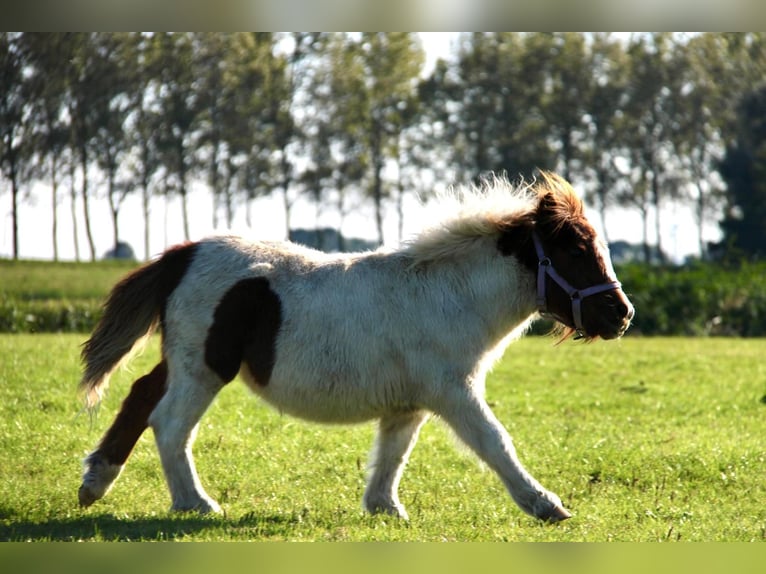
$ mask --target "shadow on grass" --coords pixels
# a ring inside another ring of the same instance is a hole
[[[188,537],[214,540],[283,538],[289,535],[302,520],[298,515],[260,515],[250,513],[238,519],[232,520],[223,517],[207,517],[195,515],[173,515],[144,518],[119,517],[109,514],[60,518],[36,521],[23,519],[15,520],[6,516],[0,526],[0,541],[10,542],[35,541],[171,541]]]

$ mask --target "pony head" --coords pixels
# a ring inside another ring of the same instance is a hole
[[[634,309],[617,280],[606,245],[585,216],[582,202],[568,182],[559,176],[548,172],[542,172],[539,178],[529,186],[535,200],[532,209],[505,222],[497,247],[505,254],[513,254],[537,275],[537,306],[541,314],[552,317],[563,325],[562,340],[575,334],[588,340],[597,337],[608,339],[620,337],[625,333],[634,314]]]

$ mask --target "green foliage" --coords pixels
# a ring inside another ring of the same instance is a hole
[[[607,209],[618,203],[641,212],[645,242],[661,247],[660,216],[668,201],[693,206],[702,247],[701,226],[720,210],[722,190],[715,188],[722,150],[738,139],[733,105],[763,79],[766,68],[766,37],[763,33],[701,34],[636,33],[627,39],[601,33],[469,33],[456,36],[456,51],[426,76],[419,35],[412,33],[188,33],[0,33],[0,68],[5,96],[0,106],[0,170],[12,194],[12,234],[15,238],[22,188],[34,180],[44,181],[56,203],[59,190],[75,178],[83,223],[92,259],[96,253],[89,222],[88,202],[99,195],[90,181],[94,172],[103,179],[117,244],[119,212],[128,193],[142,193],[145,224],[152,195],[180,195],[185,236],[189,237],[186,191],[193,182],[205,184],[213,199],[213,226],[223,210],[228,223],[257,196],[281,192],[288,227],[291,209],[301,194],[317,202],[317,214],[331,204],[342,218],[362,200],[373,203],[379,236],[386,202],[396,202],[401,220],[404,193],[428,196],[440,179],[449,184],[473,181],[487,170],[530,177],[537,168],[558,169],[579,188],[595,196],[588,199],[604,218]],[[655,221],[654,238],[649,232],[650,213]],[[750,213],[744,202],[729,202]]]
[[[725,180],[730,191],[727,213],[721,224],[724,235],[723,243],[731,252],[751,258],[755,257],[766,258],[766,184],[763,179],[766,174],[766,95],[766,86],[762,86],[743,97],[738,109],[739,120],[736,143],[728,148],[721,166],[721,173]]]
[[[766,510],[753,502],[766,498],[766,452],[762,438],[766,379],[762,340],[628,338],[618,342],[552,344],[551,339],[529,338],[514,343],[489,378],[486,393],[494,411],[511,433],[524,464],[573,511],[573,519],[549,527],[520,512],[494,474],[476,461],[437,419],[425,425],[401,483],[400,495],[412,518],[409,523],[383,516],[368,516],[360,510],[368,451],[374,438],[374,424],[329,427],[298,421],[267,408],[236,381],[224,388],[201,422],[194,451],[205,488],[224,506],[226,516],[212,517],[167,513],[170,502],[151,433],[143,435],[122,475],[108,496],[87,510],[76,507],[82,460],[113,420],[131,382],[157,362],[157,340],[124,371],[116,373],[102,406],[89,418],[74,392],[81,372],[78,362],[82,335],[2,335],[0,343],[0,460],[4,460],[0,494],[0,541],[98,540],[268,541],[273,540],[532,541],[764,541]]]
[[[7,333],[19,333],[88,332],[93,329],[101,313],[101,300],[79,301],[57,300],[42,300],[22,301],[3,298],[0,301],[0,332]]]
[[[766,263],[743,263],[733,269],[709,263],[698,262],[682,267],[664,267],[639,264],[622,265],[617,271],[624,288],[638,310],[631,330],[647,335],[731,335],[751,337],[766,336]]]

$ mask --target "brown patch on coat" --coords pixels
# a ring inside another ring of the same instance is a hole
[[[165,309],[167,300],[180,283],[189,267],[196,252],[199,244],[187,242],[170,248],[163,255],[161,259],[163,267],[157,286],[155,293],[156,300],[160,310],[160,322],[163,328],[165,320]]]
[[[239,371],[243,362],[247,365],[253,377],[258,384],[264,386],[268,384],[275,363],[276,339],[282,320],[281,300],[271,288],[267,278],[257,277],[240,281],[230,288],[222,298],[215,311],[213,323],[209,330],[205,345],[205,362],[225,382],[232,381]]]
[[[115,465],[123,465],[128,458],[133,448],[143,432],[148,426],[148,418],[166,391],[167,375],[167,363],[162,360],[151,372],[135,381],[132,386],[129,394],[122,403],[121,408],[115,420],[102,439],[97,449],[89,456],[89,460],[101,459]]]

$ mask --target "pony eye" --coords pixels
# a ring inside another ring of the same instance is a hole
[[[579,244],[575,244],[568,247],[568,252],[571,257],[580,257],[584,255],[586,251],[586,249],[583,245]]]

